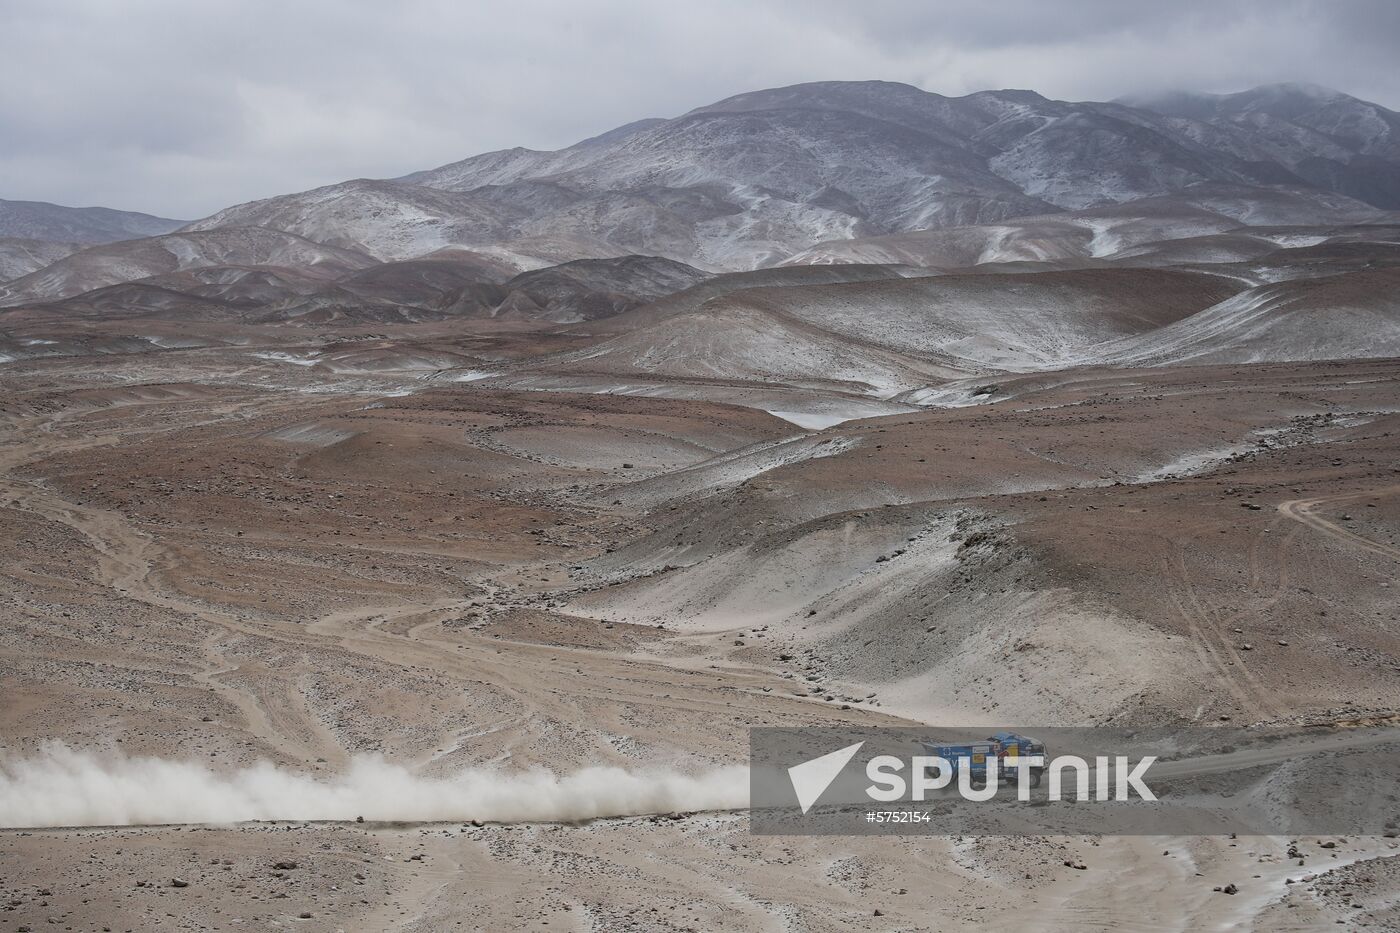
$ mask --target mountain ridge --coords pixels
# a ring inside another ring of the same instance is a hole
[[[172,232],[188,222],[141,213],[102,207],[68,207],[48,202],[0,199],[0,237],[40,241],[93,245]]]
[[[737,94],[672,118],[635,121],[559,150],[502,149],[384,181],[361,180],[233,206],[188,226],[192,231],[226,225],[263,225],[390,259],[406,259],[437,248],[466,248],[499,257],[523,271],[577,258],[659,255],[716,272],[775,264],[820,242],[984,223],[1172,195],[1194,185],[1211,183],[1269,190],[1279,185],[1345,195],[1382,210],[1400,206],[1400,115],[1340,92],[1266,86],[1235,95],[1147,103],[1055,101],[1029,90],[982,91],[951,98],[900,83],[878,82],[812,82]]]

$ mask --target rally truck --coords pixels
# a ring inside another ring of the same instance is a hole
[[[1038,787],[1041,783],[1046,755],[1044,744],[1035,739],[1008,731],[996,733],[982,741],[962,743],[926,742],[922,743],[928,754],[942,758],[949,762],[955,777],[960,766],[967,766],[971,785],[979,787],[985,784],[988,758],[998,759],[998,780],[1007,784],[1017,780],[1016,762],[1019,756],[1038,756],[1043,764],[1029,769],[1030,787]],[[937,776],[937,767],[929,769],[932,776]]]

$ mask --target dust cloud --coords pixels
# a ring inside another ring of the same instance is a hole
[[[629,770],[617,767],[588,767],[562,775],[543,769],[512,771],[476,767],[445,775],[425,776],[375,756],[357,756],[341,774],[323,778],[265,763],[225,772],[215,771],[198,762],[90,753],[51,743],[35,756],[0,760],[0,828],[199,823],[232,823],[257,820],[386,821],[581,821],[596,818],[688,811],[736,809],[748,805],[748,768],[740,765],[686,773],[679,770]]]

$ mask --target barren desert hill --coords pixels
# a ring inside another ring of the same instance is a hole
[[[519,274],[504,284],[507,289],[524,292],[537,304],[548,310],[549,319],[561,323],[572,323],[611,317],[693,287],[711,278],[709,274],[680,262],[659,257],[625,256],[614,259],[577,260]]]
[[[936,381],[976,372],[1056,367],[1076,358],[1089,347],[1113,338],[1152,331],[1232,296],[1241,286],[1227,278],[1174,271],[1114,269],[999,276],[972,274],[883,279],[861,282],[745,288],[707,299],[687,313],[676,314],[663,303],[654,316],[651,305],[630,314],[628,331],[551,361],[562,370],[628,376],[647,375],[763,381],[848,383],[858,392],[889,396]]]
[[[1257,286],[1198,313],[1148,333],[1126,337],[1092,349],[1087,355],[1107,365],[1127,366],[1383,358],[1400,356],[1400,269],[1390,267]]]
[[[478,319],[506,320],[528,325],[571,324],[614,316],[707,278],[708,274],[674,261],[656,257],[628,256],[606,259],[576,260],[505,279],[480,265],[474,257],[462,263],[451,256],[380,264],[323,285],[313,292],[278,303],[266,320],[355,326],[371,322],[421,322]]]
[[[773,267],[743,272],[723,273],[615,316],[571,327],[570,332],[601,336],[626,333],[668,318],[693,312],[711,300],[742,290],[767,287],[792,287],[852,282],[880,282],[929,273],[926,269],[890,264],[862,264],[855,263],[829,266],[815,265]]]

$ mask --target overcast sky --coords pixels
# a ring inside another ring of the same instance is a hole
[[[990,88],[1030,88],[1063,99],[1101,99],[1166,89],[1232,91],[1279,80],[1322,83],[1400,110],[1400,3],[1389,0],[1152,2],[1128,0],[981,0],[972,3],[929,0],[506,0],[0,0],[0,197],[108,206],[192,219],[229,204],[358,177],[391,177],[500,147],[557,148],[643,116],[671,116],[739,92],[812,80],[880,78],[952,95]]]

